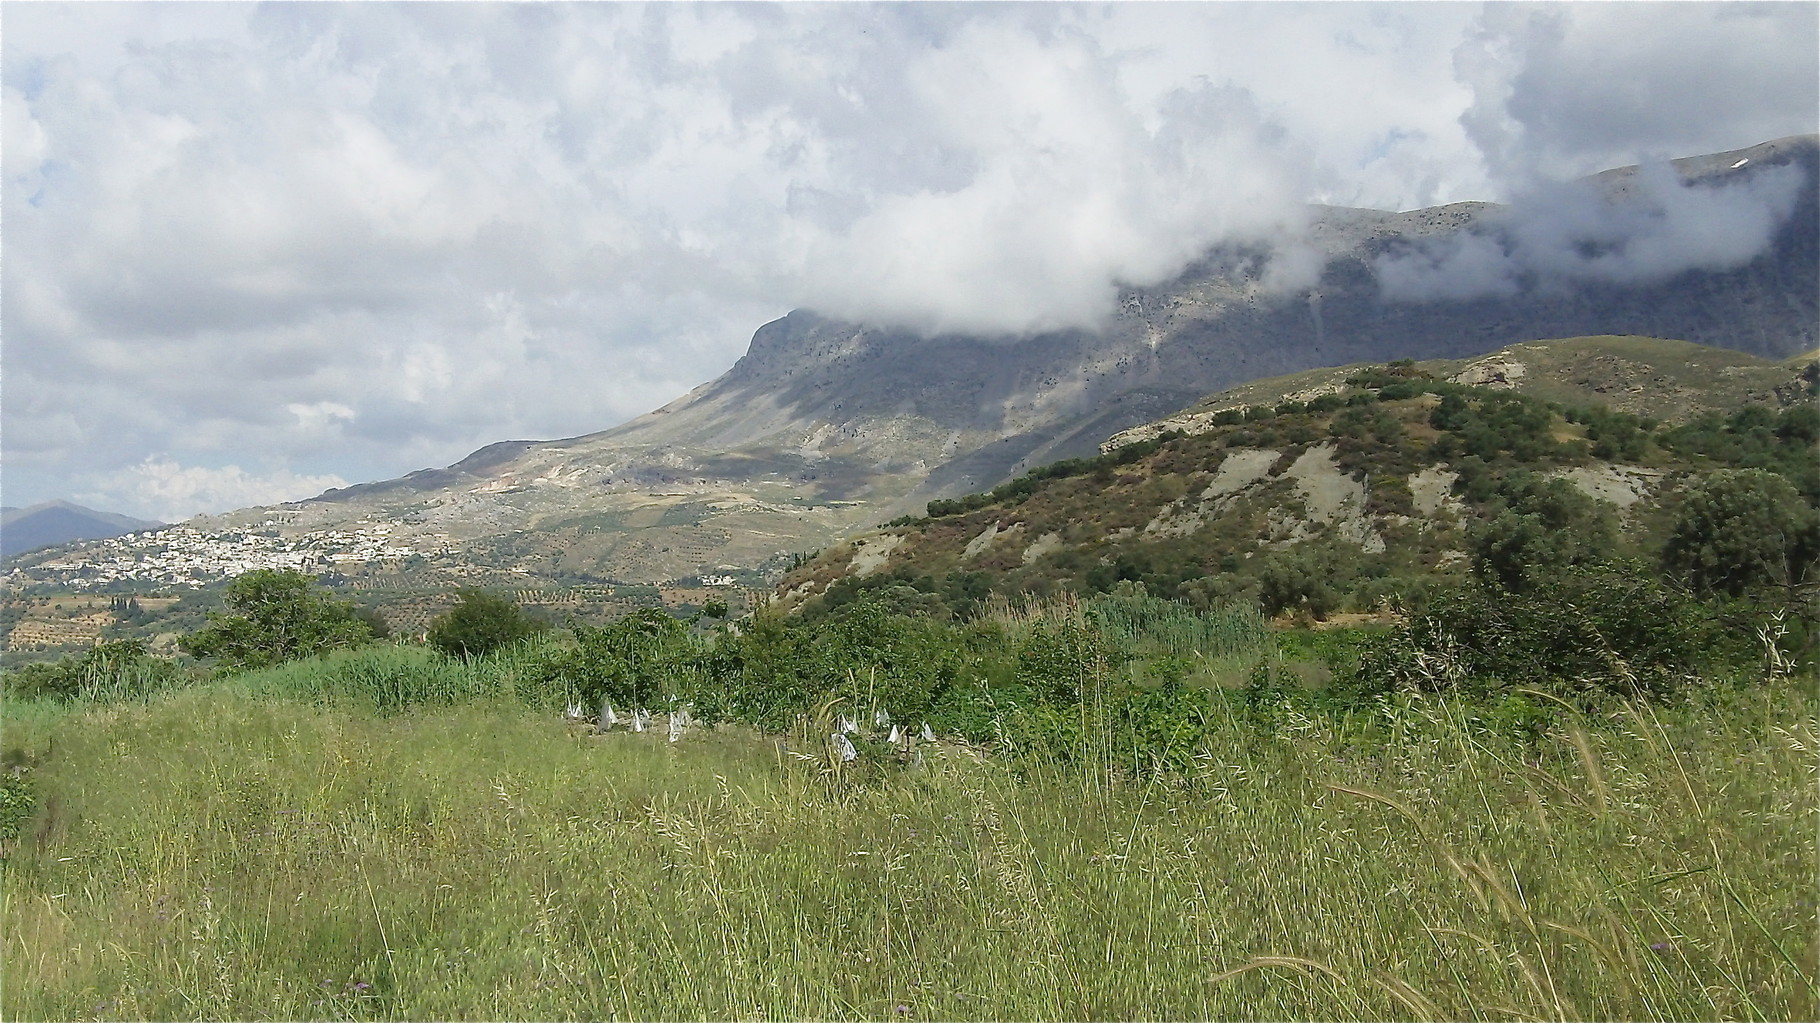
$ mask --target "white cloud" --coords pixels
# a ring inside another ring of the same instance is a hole
[[[338,422],[349,421],[356,417],[356,412],[351,408],[341,403],[324,401],[312,403],[291,403],[286,405],[286,410],[296,417],[297,425],[305,431],[319,431]]]
[[[178,522],[210,511],[299,500],[315,496],[328,489],[348,486],[347,481],[335,475],[303,476],[282,469],[262,475],[247,472],[236,464],[219,467],[185,466],[167,457],[154,455],[78,499],[89,504],[166,522]]]
[[[1744,264],[1764,249],[1792,213],[1804,173],[1796,166],[1775,167],[1739,183],[1684,184],[1665,162],[1669,158],[1737,148],[1813,129],[1820,120],[1820,55],[1810,43],[1820,32],[1820,8],[1811,4],[1492,4],[1455,52],[1458,74],[1475,96],[1460,120],[1488,158],[1488,168],[1512,207],[1494,228],[1387,255],[1376,264],[1387,297],[1424,300],[1500,295],[1564,280],[1656,281],[1690,269],[1726,269]],[[1633,162],[1642,162],[1626,203],[1614,204],[1600,188],[1566,179]]]
[[[1820,33],[1820,7],[1811,3],[1678,3],[1490,4],[1456,52],[1457,73],[1475,95],[1462,120],[1475,144],[1486,154],[1493,177],[1513,193],[1624,164],[1740,148],[1786,135],[1814,132],[1820,121],[1820,52],[1812,43]]]
[[[1386,255],[1375,262],[1377,273],[1387,297],[1422,301],[1511,294],[1530,286],[1547,288],[1557,282],[1587,280],[1615,283],[1654,282],[1692,269],[1723,270],[1743,265],[1764,249],[1793,212],[1806,173],[1795,164],[1769,168],[1742,181],[1723,183],[1686,183],[1666,163],[1640,167],[1625,202],[1616,204],[1594,184],[1576,183],[1534,188],[1488,228]]]

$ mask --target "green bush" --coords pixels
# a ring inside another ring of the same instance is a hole
[[[37,796],[32,786],[27,780],[23,769],[15,770],[9,766],[0,776],[0,849],[17,839],[25,824],[35,812],[37,805]]]
[[[472,588],[458,590],[456,605],[432,623],[427,636],[429,644],[449,656],[469,659],[481,656],[534,635],[544,627],[531,618],[515,602]]]
[[[522,679],[521,696],[529,702],[542,702],[558,696],[570,701],[579,701],[596,711],[604,700],[624,708],[657,706],[680,694],[676,691],[681,683],[699,678],[690,663],[696,651],[686,625],[658,608],[643,608],[607,626],[572,625],[575,646],[551,654],[539,675]]]
[[[1808,502],[1820,501],[1820,459],[1814,458],[1814,445],[1820,437],[1820,409],[1810,402],[1775,411],[1760,405],[1746,405],[1724,417],[1712,412],[1661,433],[1659,439],[1663,446],[1680,453],[1702,455],[1726,467],[1763,469],[1786,477]]]
[[[1105,678],[1106,655],[1101,634],[1082,619],[1071,617],[1038,620],[1020,644],[1016,656],[1016,682],[1030,690],[1039,700],[1054,704],[1074,704]]]
[[[1211,693],[1186,687],[1178,671],[1156,689],[1128,688],[1122,692],[1111,725],[1111,760],[1134,774],[1160,774],[1187,775],[1193,771],[1197,755],[1203,751],[1212,731],[1210,724]]]
[[[1722,624],[1712,608],[1655,579],[1635,565],[1615,564],[1559,570],[1529,592],[1512,592],[1493,584],[1468,584],[1432,596],[1426,611],[1375,643],[1361,657],[1350,688],[1363,694],[1391,689],[1495,691],[1515,686],[1543,686],[1568,692],[1598,690],[1627,695],[1666,695],[1701,670],[1735,671],[1754,657],[1746,637]]]
[[[1514,593],[1531,592],[1549,575],[1563,568],[1591,564],[1607,559],[1616,551],[1617,525],[1609,507],[1587,496],[1564,479],[1541,479],[1525,471],[1506,478],[1500,487],[1506,505],[1490,519],[1469,529],[1468,544],[1474,576]]]
[[[187,671],[173,661],[151,655],[142,640],[120,640],[99,644],[79,655],[73,655],[54,662],[30,664],[4,674],[4,687],[8,696],[22,698],[45,697],[68,700],[106,701],[144,698],[186,684],[189,680]]]
[[[1317,619],[1323,619],[1340,606],[1341,595],[1334,585],[1334,564],[1322,557],[1322,551],[1310,545],[1302,545],[1289,550],[1272,551],[1259,558],[1259,602],[1265,615],[1273,617],[1286,611],[1302,611]]]

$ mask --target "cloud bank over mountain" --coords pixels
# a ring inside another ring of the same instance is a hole
[[[1816,127],[1815,7],[1783,4],[1461,5],[1334,4],[902,5],[142,5],[8,5],[4,10],[4,440],[9,503],[63,495],[160,519],[314,491],[320,481],[379,478],[451,460],[489,441],[593,431],[660,404],[730,365],[756,325],[793,307],[914,330],[1006,334],[1095,325],[1111,312],[1118,285],[1161,282],[1214,242],[1291,243],[1275,265],[1313,270],[1292,245],[1306,202],[1408,208],[1464,199],[1509,199],[1546,209],[1554,182],[1612,165],[1740,146]],[[1659,218],[1597,226],[1540,216],[1513,253],[1428,254],[1401,278],[1411,297],[1540,273],[1654,273],[1691,249],[1719,260],[1762,235],[1786,186],[1769,183],[1750,194],[1691,193],[1661,183]]]
[[[1797,164],[1772,167],[1740,182],[1683,182],[1667,163],[1639,167],[1628,203],[1615,204],[1594,181],[1530,186],[1515,202],[1495,230],[1452,235],[1417,248],[1380,257],[1374,267],[1386,298],[1417,301],[1511,296],[1529,287],[1548,288],[1575,281],[1628,284],[1661,281],[1688,270],[1724,270],[1744,265],[1763,251],[1794,212],[1807,172]]]

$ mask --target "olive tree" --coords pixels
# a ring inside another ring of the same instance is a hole
[[[224,598],[225,610],[208,612],[209,625],[180,640],[182,648],[193,656],[217,658],[223,666],[233,669],[260,668],[366,642],[372,638],[372,629],[360,619],[351,603],[335,599],[310,576],[293,570],[260,569],[241,575],[228,585]]]

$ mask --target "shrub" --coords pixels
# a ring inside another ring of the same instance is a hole
[[[604,627],[577,624],[571,627],[577,645],[551,656],[537,679],[526,678],[525,685],[560,691],[568,699],[579,699],[596,710],[603,699],[629,708],[652,705],[675,693],[676,683],[682,678],[695,676],[688,666],[695,649],[685,625],[660,609],[646,607]],[[540,695],[520,692],[522,698]]]
[[[1617,541],[1616,525],[1608,508],[1585,495],[1564,479],[1542,480],[1524,472],[1506,480],[1501,487],[1507,503],[1493,518],[1470,529],[1468,540],[1472,569],[1477,578],[1517,593],[1534,591],[1541,579],[1562,568],[1595,563],[1611,555]]]
[[[1305,611],[1315,619],[1323,619],[1339,607],[1340,595],[1334,587],[1336,565],[1322,559],[1322,553],[1333,553],[1331,548],[1315,549],[1306,545],[1285,551],[1271,551],[1260,558],[1259,599],[1264,615],[1273,617],[1285,611]]]
[[[1640,566],[1615,564],[1556,571],[1531,592],[1514,593],[1492,584],[1468,584],[1432,596],[1426,611],[1375,643],[1361,658],[1351,688],[1369,693],[1397,687],[1434,691],[1461,689],[1499,690],[1516,685],[1551,685],[1571,691],[1602,690],[1628,695],[1668,693],[1701,668],[1735,668],[1752,657],[1738,630],[1722,627],[1709,607],[1650,577]]]
[[[472,588],[458,590],[456,605],[432,623],[427,636],[429,644],[449,656],[470,659],[484,655],[537,633],[544,626],[529,617],[521,607],[512,601]]]
[[[99,644],[79,655],[73,655],[56,662],[31,664],[5,674],[5,689],[9,696],[92,700],[139,699],[182,684],[186,676],[184,670],[172,661],[151,655],[142,640],[122,640]]]
[[[1030,690],[1039,700],[1056,704],[1076,704],[1082,697],[1084,689],[1104,678],[1105,654],[1101,632],[1073,615],[1058,618],[1038,620],[1018,648],[1016,658],[1016,682]]]

